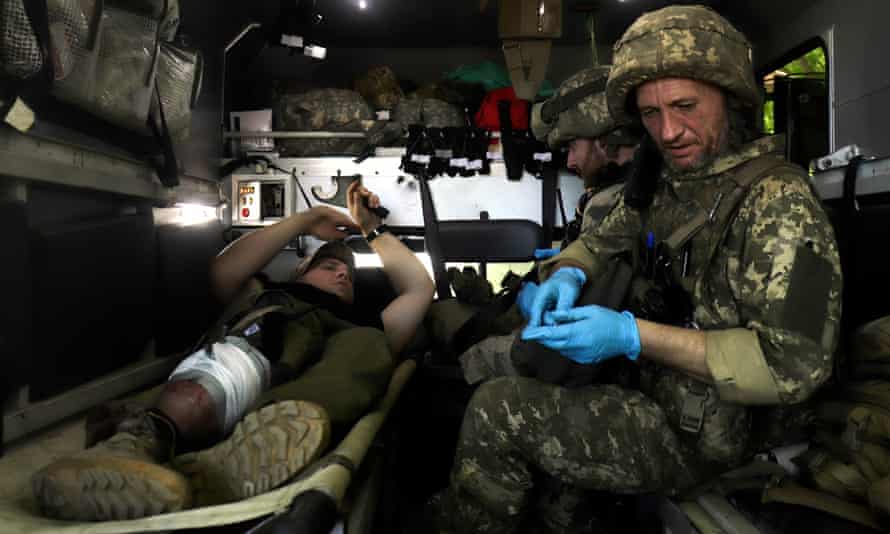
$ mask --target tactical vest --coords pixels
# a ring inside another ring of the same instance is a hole
[[[320,305],[301,300],[282,289],[254,290],[248,295],[244,295],[230,306],[200,340],[195,348],[208,347],[227,336],[235,336],[243,338],[272,362],[284,364],[298,371],[308,355],[321,354],[327,336],[340,330],[352,328],[356,325],[335,315]],[[289,369],[277,369],[284,372]]]
[[[704,205],[699,199],[697,213],[658,244],[646,243],[647,236],[641,236],[641,245],[636,252],[634,271],[637,275],[631,286],[627,307],[639,317],[667,324],[698,329],[693,316],[694,306],[691,298],[698,283],[702,283],[727,236],[732,223],[742,203],[753,186],[765,177],[780,174],[803,175],[803,169],[774,156],[764,155],[746,162],[722,179],[710,205]],[[641,389],[661,405],[677,434],[705,464],[721,466],[738,464],[749,451],[748,439],[752,423],[752,411],[746,406],[721,402],[714,387],[674,370],[645,360],[640,366]],[[693,238],[697,238],[694,262],[691,257],[690,246]],[[689,273],[690,264],[698,266],[698,272]],[[649,213],[643,212],[643,220],[647,222]]]

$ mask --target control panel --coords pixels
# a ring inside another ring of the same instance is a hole
[[[267,175],[233,176],[232,183],[233,193],[232,198],[236,200],[232,212],[232,222],[234,226],[261,226],[280,221],[295,212],[294,197],[290,177],[282,174]]]

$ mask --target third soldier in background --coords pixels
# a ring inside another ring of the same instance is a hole
[[[607,107],[605,87],[609,72],[608,66],[586,68],[569,77],[558,89],[555,95],[546,101],[535,105],[532,110],[531,128],[536,138],[547,143],[553,149],[567,148],[568,154],[567,166],[583,180],[585,190],[578,202],[574,220],[567,226],[564,246],[578,238],[582,231],[598,224],[617,203],[621,195],[629,164],[633,157],[641,135],[638,128],[629,121],[620,122],[613,119]]]

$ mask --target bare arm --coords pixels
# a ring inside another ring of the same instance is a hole
[[[243,236],[224,249],[212,262],[210,271],[212,288],[220,302],[226,303],[237,294],[247,281],[269,263],[276,254],[289,242],[300,235],[310,234],[323,240],[342,239],[347,235],[337,227],[357,228],[356,224],[346,215],[331,208],[319,206],[293,215],[282,221]]]
[[[638,318],[636,322],[640,336],[641,354],[645,358],[686,373],[701,381],[712,383],[713,379],[706,363],[706,337],[703,331],[688,329],[665,325],[644,320]]]
[[[385,233],[371,242],[371,247],[379,256],[383,264],[383,269],[396,291],[398,296],[381,312],[381,318],[390,347],[394,354],[398,354],[407,346],[431,304],[434,292],[434,287],[429,275],[414,253],[393,235]],[[381,224],[381,219],[364,207],[363,200],[367,199],[369,206],[376,207],[380,205],[379,198],[371,193],[358,182],[354,182],[347,191],[347,195],[350,211],[365,236]]]

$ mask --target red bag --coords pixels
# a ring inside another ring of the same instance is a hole
[[[511,102],[510,109],[511,122],[513,130],[527,130],[529,126],[529,101],[517,98],[512,87],[506,87],[488,92],[475,116],[475,123],[476,127],[492,131],[500,131],[500,124],[498,106],[498,101],[507,100]]]

